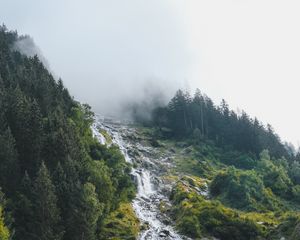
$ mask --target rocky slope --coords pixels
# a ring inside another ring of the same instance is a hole
[[[161,239],[169,240],[174,239],[190,239],[175,232],[174,225],[168,213],[171,204],[169,200],[169,196],[172,188],[173,181],[169,181],[165,176],[173,167],[172,156],[175,154],[171,151],[163,153],[150,144],[151,141],[138,133],[137,129],[127,124],[110,119],[101,118],[97,116],[93,128],[94,134],[102,144],[117,144],[125,157],[126,161],[133,165],[132,174],[137,186],[137,195],[132,204],[137,216],[141,222],[141,232],[139,236],[140,240]],[[111,139],[108,139],[104,137],[105,133],[109,135]]]

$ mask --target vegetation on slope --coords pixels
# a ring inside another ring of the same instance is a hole
[[[230,111],[224,99],[220,106],[215,106],[213,102],[206,96],[197,91],[193,99],[189,94],[179,90],[167,106],[154,109],[152,121],[140,121],[151,128],[141,129],[162,152],[169,153],[174,165],[166,179],[173,179],[174,188],[171,197],[173,204],[171,211],[179,231],[196,239],[205,236],[212,236],[222,239],[282,239],[299,239],[299,212],[300,155],[295,153],[291,146],[282,142],[269,124],[266,128],[256,119],[252,119],[244,111],[240,114]],[[208,196],[204,195],[194,187],[192,181],[187,181],[186,177],[192,179],[196,176],[202,178],[208,185],[209,192]]]
[[[102,146],[93,138],[90,126],[93,120],[93,115],[88,105],[82,105],[72,99],[61,80],[56,81],[37,57],[27,57],[18,52],[13,50],[14,43],[20,38],[17,33],[8,31],[5,26],[0,26],[0,33],[0,185],[5,196],[6,202],[5,206],[0,200],[1,211],[0,222],[0,239],[8,239],[10,234],[12,239],[69,240],[81,240],[106,239],[104,228],[114,212],[134,197],[135,189],[129,175],[130,167],[125,161],[118,148]],[[118,231],[125,231],[119,226]]]
[[[238,113],[230,110],[228,104],[223,100],[220,106],[216,106],[211,99],[197,90],[192,98],[188,92],[179,90],[171,100],[167,106],[154,109],[152,114],[153,118],[151,123],[156,126],[167,135],[178,139],[189,138],[212,140],[216,145],[229,148],[237,151],[255,154],[256,157],[265,149],[269,150],[271,155],[278,158],[283,156],[287,158],[291,157],[289,146],[281,142],[279,136],[275,133],[270,125],[265,126],[256,119],[250,118],[246,112]]]

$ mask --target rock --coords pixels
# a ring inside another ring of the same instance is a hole
[[[135,149],[130,149],[129,148],[128,153],[130,156],[135,158],[140,157],[140,153]]]
[[[162,230],[159,234],[160,237],[166,237],[170,236],[170,232],[167,230]]]
[[[174,148],[170,148],[169,152],[170,151],[172,153],[176,153],[176,150]]]
[[[171,225],[171,223],[172,223],[170,219],[163,219],[162,222],[166,225]]]
[[[155,139],[150,139],[150,141],[149,141],[152,147],[158,148],[156,147],[161,147],[161,144]]]
[[[150,229],[149,228],[149,222],[146,222],[141,225],[141,229],[142,231]]]

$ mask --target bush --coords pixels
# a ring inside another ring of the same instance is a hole
[[[214,196],[219,198],[223,202],[230,206],[238,209],[247,210],[265,210],[272,209],[270,210],[278,209],[278,202],[272,193],[272,192],[266,189],[261,178],[257,175],[255,171],[251,170],[246,171],[238,170],[232,167],[231,167],[224,171],[220,172],[213,180],[210,187],[211,193]]]
[[[272,162],[269,158],[263,156],[259,162],[257,166],[256,170],[262,177],[265,186],[271,188],[274,193],[282,196],[283,197],[287,196],[287,194],[289,191],[292,183],[289,177],[286,169],[280,164],[279,163],[275,165],[273,160]]]
[[[226,152],[221,158],[221,161],[226,164],[229,165],[231,165],[237,168],[244,169],[251,169],[255,167],[256,163],[255,158],[254,156],[236,151],[228,151],[230,152]]]
[[[293,197],[296,201],[300,201],[300,185],[297,185],[292,188],[292,193]]]
[[[202,236],[213,236],[225,240],[244,240],[255,239],[259,236],[264,236],[265,234],[262,226],[258,225],[255,221],[242,217],[239,212],[225,207],[220,203],[216,201],[208,201],[194,192],[190,192],[183,184],[179,183],[174,189],[171,196],[174,205],[173,207],[173,211],[177,227],[181,232],[193,238],[199,238]]]

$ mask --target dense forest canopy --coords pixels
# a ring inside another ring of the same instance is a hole
[[[0,28],[0,172],[0,239],[31,239],[66,239],[79,240],[107,239],[104,233],[104,223],[112,212],[118,209],[120,203],[128,202],[133,198],[135,190],[129,174],[131,168],[125,161],[118,148],[113,146],[109,148],[101,145],[93,138],[90,126],[93,121],[93,113],[88,105],[82,105],[74,100],[64,86],[62,80],[56,80],[47,70],[37,56],[28,57],[13,49],[13,45],[20,37],[16,32],[8,31],[3,24]]]
[[[164,127],[171,130],[171,136],[178,138],[187,138],[193,136],[202,139],[208,139],[212,140],[221,146],[226,146],[244,152],[252,153],[258,156],[263,149],[268,149],[271,155],[275,157],[281,157],[292,158],[295,153],[293,147],[286,143],[282,143],[281,139],[274,131],[271,125],[264,126],[257,118],[252,118],[245,112],[237,113],[231,110],[224,99],[218,107],[208,96],[202,94],[198,88],[193,97],[186,91],[178,90],[175,95],[165,107],[158,107],[153,110],[152,115],[152,125],[159,127],[162,131]]]

